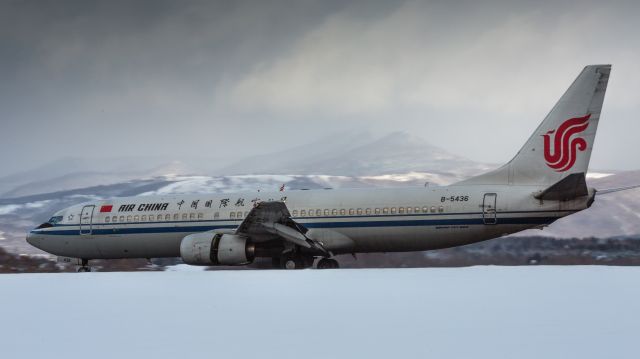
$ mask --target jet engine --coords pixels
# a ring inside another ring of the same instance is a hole
[[[183,238],[180,245],[180,254],[183,261],[188,264],[195,265],[244,265],[252,262],[255,256],[255,246],[249,242],[247,238],[239,235],[206,232],[192,234]]]

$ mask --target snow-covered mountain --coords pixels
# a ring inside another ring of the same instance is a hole
[[[332,138],[274,153],[255,156],[235,163],[220,170],[224,174],[256,174],[265,173],[288,174],[314,174],[356,176],[366,176],[416,172],[426,172],[448,176],[453,178],[464,177],[492,167],[476,163],[463,157],[452,154],[443,149],[429,144],[422,138],[402,132],[396,132],[379,138],[374,138],[366,133],[353,133],[338,135]]]
[[[225,157],[210,157],[190,158],[188,162],[160,157],[140,157],[91,160],[76,158],[65,158],[34,169],[0,178],[0,198],[21,197],[89,187],[114,185],[129,181],[167,176],[185,176],[204,175],[213,176],[273,174],[294,175],[371,176],[403,174],[411,172],[428,173],[432,175],[428,180],[435,183],[445,183],[461,179],[492,167],[474,162],[431,145],[421,138],[404,133],[398,132],[381,137],[375,137],[369,133],[360,131],[339,133],[308,144],[272,153],[267,153],[242,159],[234,159],[231,153]]]

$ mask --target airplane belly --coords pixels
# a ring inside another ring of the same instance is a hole
[[[176,257],[180,257],[180,242],[188,233],[149,233],[151,234],[121,235],[114,235],[98,236],[95,238],[100,255],[94,259],[124,258],[147,258]]]
[[[355,244],[355,252],[394,252],[421,251],[453,247],[487,240],[523,230],[531,226],[519,225],[503,224],[505,225],[484,225],[452,226],[440,228],[435,226],[395,227],[373,228],[341,228],[340,232],[352,239]]]
[[[60,256],[64,256],[78,258],[93,258],[100,255],[93,236],[89,235],[84,236],[74,235],[49,235],[43,234],[39,243],[39,248],[49,253]]]

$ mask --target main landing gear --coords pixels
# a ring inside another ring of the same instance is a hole
[[[314,257],[297,254],[293,253],[283,255],[282,257],[273,257],[273,268],[290,269],[303,269],[313,267]],[[337,260],[329,258],[322,258],[317,262],[316,269],[335,269],[339,268],[339,264]]]
[[[337,269],[339,268],[339,264],[337,260],[329,258],[323,258],[318,261],[317,265],[317,269]]]
[[[287,253],[277,260],[277,264],[279,264],[279,267],[283,269],[304,269],[313,266],[314,257],[295,253]],[[276,260],[274,260],[274,265],[276,264]]]
[[[77,272],[91,272],[91,267],[88,266],[88,260],[86,259],[82,259],[81,262],[81,267],[80,265],[77,269]]]

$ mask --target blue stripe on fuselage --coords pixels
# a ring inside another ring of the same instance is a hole
[[[379,221],[361,221],[317,222],[299,223],[308,228],[355,228],[378,227],[433,226],[470,225],[484,225],[483,218],[464,218],[462,219],[397,220]],[[218,229],[235,229],[239,225],[232,224],[230,225],[208,225],[186,226],[156,227],[118,228],[99,229],[93,228],[90,234],[97,235],[143,234],[174,233],[184,233],[203,232]],[[560,217],[514,217],[510,218],[498,218],[498,224],[548,224],[558,219]],[[54,230],[35,230],[30,232],[44,235],[79,235],[79,229],[59,229]],[[103,224],[93,226],[103,226]]]

